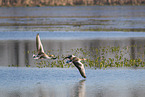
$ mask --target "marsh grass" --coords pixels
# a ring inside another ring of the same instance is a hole
[[[145,62],[144,57],[145,52],[141,53],[139,53],[131,52],[131,49],[137,47],[137,45],[130,45],[132,46],[118,47],[120,46],[114,47],[116,46],[112,47],[108,46],[107,47],[93,48],[81,48],[71,49],[66,52],[68,54],[64,55],[57,55],[58,59],[50,62],[51,61],[48,61],[44,64],[44,62],[41,62],[42,65],[37,64],[39,68],[40,67],[54,67],[65,68],[74,67],[74,65],[64,63],[67,61],[61,59],[65,58],[63,57],[70,54],[71,52],[74,55],[79,57],[80,58],[86,58],[87,60],[82,62],[85,66],[87,68],[92,68],[96,69],[98,68],[102,69],[113,67],[118,67],[116,68],[125,67],[131,67],[135,68],[137,67],[141,67],[141,68],[145,66]],[[133,55],[136,55],[136,57],[135,59]],[[59,52],[59,50],[58,50],[54,52]],[[144,49],[144,47],[139,47],[142,48]],[[47,65],[48,64],[50,65]]]
[[[47,53],[54,53],[55,51],[55,57],[57,57],[57,59],[55,60],[34,60],[34,63],[36,67],[41,68],[50,67],[67,68],[74,67],[74,65],[65,63],[67,62],[65,61],[67,60],[63,60],[64,57],[68,55],[72,54],[80,58],[86,58],[86,61],[82,61],[82,62],[85,66],[85,68],[100,69],[110,68],[114,67],[119,68],[127,67],[138,68],[143,68],[145,65],[145,61],[144,57],[145,51],[144,47],[139,47],[139,49],[143,49],[144,52],[141,53],[137,52],[132,52],[131,49],[134,49],[138,46],[137,45],[133,45],[129,46],[126,46],[122,47],[116,46],[112,47],[108,46],[106,47],[102,47],[94,48],[96,47],[86,48],[88,47],[83,48],[79,48],[67,50],[63,56],[63,54],[59,55],[59,49],[57,50],[48,50]],[[34,54],[37,52],[35,51],[31,51],[33,52],[28,51],[24,53],[30,54],[30,53]],[[26,67],[31,67],[31,64],[28,64],[27,59],[26,61]],[[12,64],[13,65],[9,65],[9,67],[17,67],[20,65],[16,65]]]

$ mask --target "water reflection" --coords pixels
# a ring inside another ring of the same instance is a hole
[[[143,60],[144,56],[143,57],[144,47],[145,43],[143,38],[125,38],[121,39],[117,39],[113,40],[111,39],[106,39],[88,40],[42,40],[42,41],[44,45],[44,50],[45,48],[46,52],[50,52],[52,54],[61,56],[60,57],[60,61],[62,55],[74,54],[74,53],[81,57],[86,57],[81,53],[77,53],[74,51],[71,50],[74,49],[80,48],[84,49],[88,49],[90,53],[90,56],[87,56],[88,59],[94,59],[99,56],[103,53],[101,50],[104,46],[105,48],[114,47],[119,47],[123,50],[122,51],[125,50],[122,48],[126,47],[128,51],[127,53],[124,51],[124,56],[122,57],[125,57],[129,59],[132,59],[139,58]],[[36,50],[35,40],[1,40],[0,43],[0,50],[1,56],[0,61],[0,65],[3,66],[13,65],[18,66],[28,66],[26,65],[36,66],[35,62],[37,61],[32,59],[32,54],[37,51]],[[114,55],[109,53],[105,55],[105,59],[116,56]],[[99,51],[97,55],[94,50],[96,47]]]
[[[2,97],[86,97],[85,94],[86,90],[85,92],[85,80],[80,80],[80,81],[73,84],[72,83],[68,83],[67,86],[65,85],[58,87],[59,86],[58,83],[56,87],[56,85],[52,86],[50,83],[49,85],[47,84],[45,85],[40,83],[35,85],[35,86],[23,87],[23,89],[16,87],[19,89],[14,89],[14,88],[11,90],[10,91],[8,87],[7,90],[1,89],[0,87],[0,93]],[[3,90],[3,94],[2,92]]]
[[[82,80],[81,80],[74,86],[73,93],[71,96],[72,97],[86,97],[85,94],[85,79],[84,79]]]

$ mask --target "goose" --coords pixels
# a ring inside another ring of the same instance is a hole
[[[83,60],[87,60],[83,58],[84,59],[81,59],[73,55],[70,55],[66,57],[65,56],[64,61],[66,59],[70,59],[66,61],[68,62],[65,63],[70,63],[71,62],[76,66],[80,73],[82,77],[86,78],[85,70],[84,66],[85,65],[80,62]]]
[[[38,55],[37,53],[37,55],[33,54],[33,58],[36,59],[56,59],[56,57],[53,57],[55,56],[48,53],[47,55],[44,51],[43,46],[40,39],[39,34],[39,32],[36,36],[36,46]]]

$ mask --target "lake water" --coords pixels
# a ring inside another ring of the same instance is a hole
[[[0,8],[0,27],[1,31],[83,31],[88,31],[93,30],[98,31],[103,30],[108,31],[116,30],[127,31],[129,30],[134,31],[139,30],[144,31],[145,25],[145,6],[78,6],[72,7],[66,6],[68,7],[59,6],[61,7],[22,7],[18,8],[16,7],[10,8],[12,7],[5,8],[7,7]]]
[[[38,32],[44,46],[45,51],[55,55],[55,56],[59,57],[59,62],[65,56],[71,54],[88,59],[93,61],[100,56],[105,59],[114,58],[117,62],[116,55],[118,55],[122,57],[120,61],[129,60],[128,63],[132,59],[137,60],[141,60],[143,65],[144,60],[145,48],[145,10],[145,6],[78,6],[72,7],[66,6],[68,7],[16,7],[12,8],[2,7],[0,9],[0,55],[0,97],[117,97],[144,97],[145,85],[145,72],[144,67],[127,67],[112,67],[99,69],[100,67],[95,68],[94,66],[88,67],[89,61],[83,63],[85,64],[87,78],[83,79],[76,68],[72,68],[73,64],[71,67],[67,68],[67,64],[63,64],[64,68],[57,68],[57,66],[49,65],[49,63],[57,61],[49,60],[35,60],[31,57],[36,50],[35,38]],[[118,52],[117,52],[116,48],[119,48]]]
[[[0,68],[0,77],[1,75],[0,84],[0,91],[1,97],[91,97],[117,97],[123,97],[121,96],[127,97],[131,97],[135,96],[140,97],[144,97],[145,85],[144,80],[145,82],[145,78],[144,75],[145,73],[143,69],[137,70],[120,69],[116,69],[100,70],[101,69],[95,70],[88,69],[86,70],[87,78],[85,79],[81,78],[76,69],[66,68],[68,69],[56,68],[5,68]]]

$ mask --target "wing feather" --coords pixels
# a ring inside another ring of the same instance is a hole
[[[82,77],[86,78],[85,71],[84,64],[83,64],[79,61],[73,61],[73,64],[77,67],[79,71],[82,76]]]
[[[39,34],[37,34],[36,39],[36,46],[38,53],[39,54],[44,53],[43,45],[42,44],[40,39]]]

